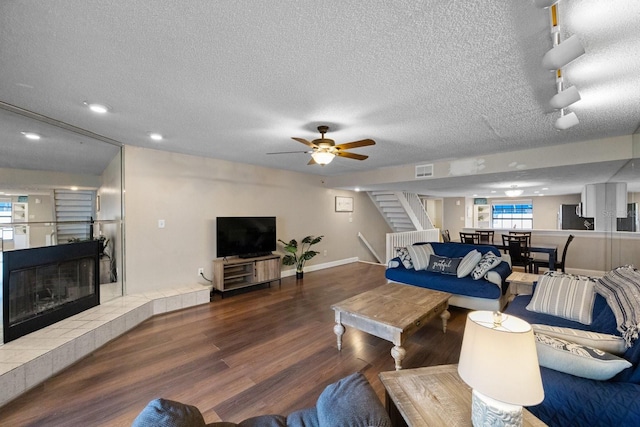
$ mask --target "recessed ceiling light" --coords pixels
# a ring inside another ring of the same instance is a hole
[[[543,191],[549,190],[549,188],[547,187],[542,188]]]
[[[34,140],[38,140],[42,138],[41,137],[39,134],[31,132],[21,132],[22,135],[28,139]]]
[[[69,190],[76,191],[78,190],[78,187],[76,186],[73,186],[69,188],[71,189]]]
[[[149,133],[149,137],[153,140],[155,141],[159,141],[163,139],[163,137],[162,135],[158,133],[155,133],[151,132],[153,133]]]
[[[89,103],[85,101],[84,104],[86,106],[92,111],[99,114],[103,114],[107,113],[110,109],[108,106],[101,104],[93,103]]]

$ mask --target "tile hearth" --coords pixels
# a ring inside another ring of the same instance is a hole
[[[0,406],[3,405],[84,357],[103,345],[126,332],[154,315],[199,305],[209,302],[209,288],[198,284],[177,289],[170,289],[116,298],[42,329],[0,346]]]

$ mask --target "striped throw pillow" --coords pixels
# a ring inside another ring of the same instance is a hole
[[[549,271],[540,277],[532,298],[526,309],[535,312],[552,315],[589,325],[592,321],[592,314],[595,297],[595,287],[596,279],[590,277],[575,275],[553,271]]]
[[[411,257],[413,264],[415,270],[425,270],[429,264],[429,260],[430,256],[434,254],[431,244],[423,244],[421,245],[415,245],[407,246],[407,249]]]

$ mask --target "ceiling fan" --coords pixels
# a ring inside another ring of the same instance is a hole
[[[322,125],[317,128],[321,134],[321,138],[311,141],[301,138],[293,137],[291,138],[308,146],[312,149],[311,150],[286,152],[268,153],[268,154],[303,153],[310,153],[312,157],[308,165],[319,164],[323,166],[331,162],[335,156],[359,160],[366,160],[368,156],[344,151],[349,149],[373,145],[375,145],[375,141],[371,139],[365,139],[337,145],[332,139],[324,138],[329,129],[327,125]]]

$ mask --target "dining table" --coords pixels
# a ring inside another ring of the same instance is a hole
[[[544,253],[548,254],[548,259],[549,263],[548,270],[555,270],[555,265],[556,263],[558,246],[557,244],[537,243],[531,243],[529,247],[530,252]],[[501,250],[508,250],[507,246],[500,244],[489,244]]]
[[[542,243],[536,243],[532,242],[529,247],[530,252],[544,253],[548,254],[548,263],[549,261],[548,270],[555,270],[555,266],[557,258],[558,244]],[[478,244],[485,245],[490,245],[495,247],[501,250],[508,250],[508,247],[502,244],[494,243],[481,242]],[[460,242],[458,239],[456,242]]]

